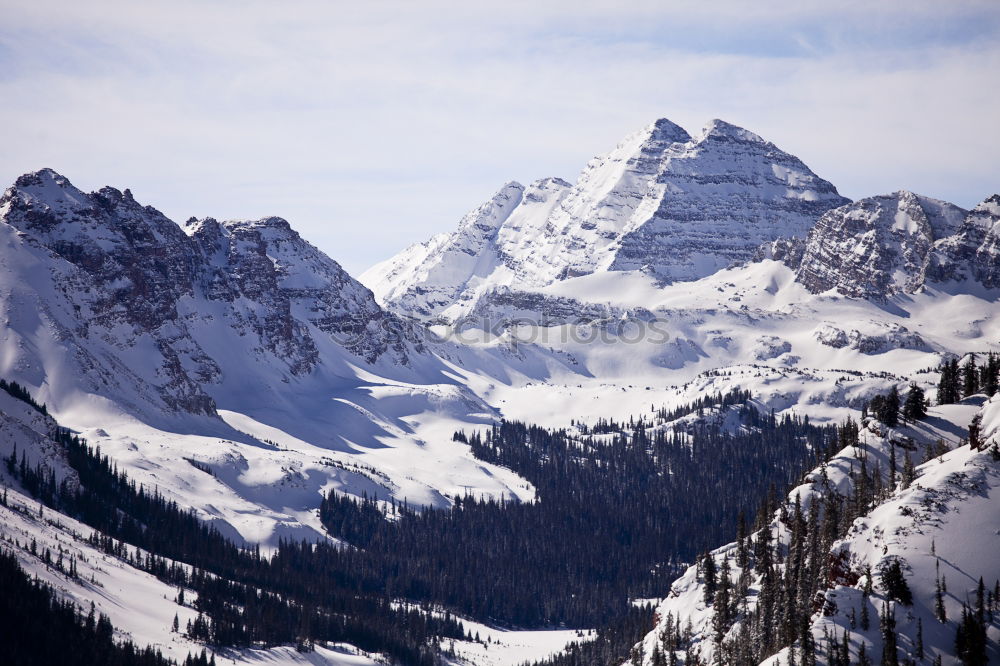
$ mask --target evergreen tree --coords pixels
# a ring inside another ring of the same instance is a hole
[[[984,626],[986,621],[985,598],[985,587],[983,578],[980,576],[977,587],[976,604],[975,608],[977,621]]]
[[[986,361],[980,369],[980,383],[981,389],[987,396],[991,397],[997,393],[998,387],[998,383],[1000,383],[1000,358],[995,353],[990,352]]]
[[[943,624],[947,622],[947,617],[946,608],[944,604],[944,595],[942,583],[940,576],[936,576],[935,597],[935,603],[934,610],[936,619]]]
[[[872,666],[871,660],[868,654],[867,649],[867,645],[864,639],[861,639],[858,655],[858,666]]]
[[[711,605],[714,599],[717,584],[716,567],[714,559],[710,552],[706,551],[702,563],[702,568],[704,583],[704,601],[706,605]]]
[[[968,428],[968,440],[970,448],[976,451],[981,450],[984,446],[984,442],[982,438],[982,413],[977,413],[973,418]]]
[[[896,445],[894,441],[890,441],[890,454],[889,463],[888,490],[890,494],[895,490],[897,470]]]
[[[741,508],[738,519],[737,546],[737,566],[744,570],[747,566],[749,557],[749,552],[746,519],[745,513]]]
[[[917,622],[917,626],[915,650],[915,656],[918,661],[923,661],[925,655],[924,646],[922,620],[918,617]]]
[[[924,392],[915,382],[911,382],[905,400],[903,408],[903,417],[911,421],[916,421],[924,419],[927,415],[927,406]]]
[[[958,402],[960,398],[958,359],[952,359],[943,363],[940,369],[940,375],[937,393],[937,401],[939,405],[950,404]]]
[[[893,385],[887,395],[876,395],[870,400],[867,406],[867,412],[881,422],[890,427],[898,426],[900,409],[900,398],[897,386]]]
[[[987,644],[985,624],[979,622],[975,613],[971,612],[967,605],[963,605],[961,620],[956,630],[955,645],[956,654],[965,666],[985,666],[989,663],[986,651]]]
[[[723,640],[732,623],[731,619],[731,568],[729,562],[728,555],[725,555],[719,572],[717,588],[713,602],[714,613],[713,618],[713,629],[716,646],[716,653],[721,656],[723,649]]]
[[[884,587],[889,598],[900,602],[907,606],[912,605],[912,594],[907,583],[900,563],[898,559],[893,559],[889,565],[884,567],[881,574],[881,580]]]
[[[895,612],[888,602],[884,602],[880,618],[880,623],[882,639],[882,654],[880,666],[899,666],[898,657]]]
[[[962,369],[962,379],[963,397],[967,397],[979,393],[979,382],[980,376],[976,366],[976,354],[969,354],[965,364]]]
[[[904,462],[902,474],[902,486],[904,489],[908,488],[912,484],[916,477],[916,471],[911,457],[908,450],[904,455]]]
[[[897,386],[894,384],[890,389],[890,393],[886,396],[884,418],[881,419],[885,424],[891,427],[897,426],[899,422],[900,396]]]

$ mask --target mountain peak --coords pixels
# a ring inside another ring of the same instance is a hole
[[[14,186],[18,188],[59,187],[73,187],[68,179],[51,168],[46,167],[36,171],[26,173],[16,179]]]
[[[765,144],[769,142],[758,135],[745,129],[722,120],[718,119],[712,119],[704,127],[700,138],[702,141],[712,139],[720,139],[735,140],[744,142]]]
[[[1000,217],[1000,194],[994,194],[976,205],[972,212],[979,214],[985,214]]]
[[[39,204],[50,207],[65,207],[74,208],[87,205],[86,195],[75,187],[67,178],[50,168],[44,168],[36,171],[27,173],[17,178],[13,186],[9,188],[4,196],[4,200],[10,199],[17,195],[26,204],[34,205]]]
[[[514,180],[510,180],[503,185],[494,196],[494,199],[514,193],[522,193],[526,187],[519,182]]]
[[[460,228],[478,228],[476,235],[495,233],[496,229],[505,221],[515,207],[522,201],[526,187],[517,181],[508,181],[486,202],[466,214],[460,223]]]
[[[657,141],[673,143],[684,143],[691,140],[690,134],[683,128],[666,118],[659,118],[649,126],[651,135],[650,138]]]
[[[566,279],[604,271],[642,271],[663,282],[697,280],[731,264],[749,259],[760,245],[780,237],[804,236],[820,214],[849,202],[801,161],[751,132],[720,120],[711,121],[700,138],[692,139],[685,129],[662,117],[623,138],[611,151],[590,160],[572,187],[562,180],[537,181],[522,192],[521,185],[510,183],[463,218],[455,232],[409,249],[369,271],[362,278],[384,302],[416,316],[435,318],[468,311],[495,286],[535,289]]]

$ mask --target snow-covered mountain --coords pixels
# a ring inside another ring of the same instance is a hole
[[[664,118],[625,138],[615,149],[589,162],[574,186],[560,179],[542,179],[526,187],[514,182],[506,184],[493,198],[465,216],[456,231],[411,247],[360,276],[381,302],[421,318],[454,318],[468,311],[479,296],[496,287],[535,288],[595,272],[640,270],[662,283],[699,279],[731,264],[749,259],[757,246],[782,236],[804,235],[822,213],[847,202],[830,183],[816,176],[803,162],[751,132],[714,119],[695,137]]]
[[[277,217],[248,221],[190,220],[182,227],[113,187],[86,195],[57,173],[47,169],[21,177],[0,199],[0,349],[0,375],[23,385],[65,425],[83,433],[133,471],[138,481],[156,486],[242,540],[274,544],[283,534],[321,535],[314,512],[322,493],[331,488],[393,496],[420,504],[446,505],[445,496],[468,490],[531,497],[530,487],[511,473],[485,467],[449,438],[453,430],[493,419],[494,410],[449,376],[448,348],[430,354],[424,330],[380,308],[369,291]],[[191,478],[189,459],[217,470],[215,476]]]
[[[813,422],[840,422],[893,385],[933,387],[941,361],[968,352],[1000,351],[1000,195],[969,210],[906,191],[849,202],[798,160],[748,131],[714,120],[698,137],[660,119],[588,165],[575,185],[549,178],[524,187],[512,182],[461,220],[460,226],[373,268],[358,282],[276,216],[253,221],[190,220],[181,226],[113,187],[86,194],[51,169],[24,175],[0,199],[0,378],[21,383],[60,423],[83,435],[136,481],[191,509],[235,541],[272,547],[282,538],[327,539],[316,508],[329,490],[446,508],[461,494],[532,500],[535,489],[511,470],[481,461],[451,435],[510,418],[555,428],[687,404],[707,394],[749,390],[761,412],[807,415]],[[871,424],[863,447],[872,460],[886,459],[890,437],[950,441],[955,450],[919,468],[919,482],[894,494],[831,550],[856,570],[902,556],[924,580],[928,530],[938,530],[937,547],[971,538],[965,519],[938,524],[916,509],[918,487],[953,515],[990,515],[996,481],[986,458],[955,446],[980,408],[994,439],[996,401],[935,407],[926,425],[885,433]],[[117,562],[90,567],[106,587],[116,625],[179,656],[194,645],[171,635],[162,622],[172,614],[191,615],[184,604],[138,604],[111,588],[126,580],[159,599],[162,584]],[[49,460],[59,481],[75,482],[51,441],[54,422],[0,392],[0,456],[16,441],[29,462]],[[515,650],[461,641],[455,652],[471,664],[517,664],[563,645],[572,632],[521,638],[474,625],[500,642],[527,641]],[[70,517],[47,522],[18,509],[4,511],[7,541],[15,532],[98,561]],[[659,615],[689,618],[705,659],[712,611],[692,600],[703,594],[696,571],[681,578]],[[919,609],[899,623],[908,641],[920,617],[929,647],[945,645]],[[843,480],[858,451],[851,449],[827,464],[828,479]],[[845,609],[857,594],[854,582],[829,589],[827,599]],[[302,662],[290,652],[232,655],[242,661]],[[995,575],[979,561],[941,550],[953,566]],[[337,653],[313,663],[370,663],[370,655]],[[85,587],[44,572],[78,601],[87,599]],[[816,633],[843,621],[844,613],[812,618]],[[663,626],[646,641],[646,659],[662,636]],[[876,637],[851,630],[851,645]],[[14,486],[13,499],[24,508],[30,500]],[[972,479],[978,485],[954,489],[956,479]],[[970,541],[977,553],[991,544]],[[30,572],[40,563],[23,556]]]
[[[71,363],[64,370],[90,384],[121,385],[117,398],[130,400],[140,393],[170,410],[213,415],[216,406],[206,387],[233,381],[232,368],[224,374],[217,358],[234,352],[257,366],[269,366],[259,375],[270,380],[307,375],[319,363],[318,337],[325,336],[371,363],[385,354],[401,365],[407,364],[406,325],[382,311],[369,292],[332,261],[302,239],[280,218],[220,223],[212,219],[190,220],[183,229],[152,208],[139,205],[130,194],[109,187],[87,195],[50,169],[23,176],[0,198],[0,213],[7,245],[3,258],[8,274],[34,268],[33,279],[19,284],[10,279],[6,305],[12,316],[4,333],[7,338],[6,372],[20,370],[33,350],[24,348],[24,337],[41,325],[59,339],[61,349],[72,348]],[[35,366],[22,377],[40,385],[44,376],[51,391],[70,385],[46,366]],[[59,405],[61,396],[43,391],[41,397]],[[24,325],[37,327],[26,331],[20,325],[32,310],[37,314]]]
[[[474,321],[449,340],[439,340],[420,325],[382,308],[368,290],[277,218],[248,221],[190,220],[182,227],[112,187],[87,195],[50,169],[21,177],[3,196],[0,214],[3,331],[0,373],[26,386],[65,424],[78,430],[133,471],[139,481],[155,484],[243,539],[272,543],[286,531],[314,535],[321,531],[313,513],[321,493],[331,488],[391,496],[419,504],[447,506],[449,496],[471,491],[531,498],[531,486],[508,471],[480,464],[451,433],[505,416],[561,427],[574,418],[630,415],[637,401],[669,405],[692,399],[690,380],[721,368],[768,364],[747,387],[775,410],[806,410],[817,418],[842,418],[887,381],[856,384],[836,382],[843,367],[871,373],[872,357],[902,377],[938,364],[942,354],[993,348],[997,335],[995,294],[986,284],[969,291],[961,281],[996,269],[990,199],[963,220],[958,209],[935,203],[952,217],[919,241],[903,238],[915,259],[893,272],[948,276],[891,303],[832,296],[804,278],[803,265],[821,265],[827,243],[857,244],[870,236],[870,228],[817,223],[808,241],[777,241],[793,249],[782,255],[729,268],[695,281],[663,285],[658,276],[642,270],[601,270],[528,288],[490,286],[484,297],[461,304],[491,328],[484,333]],[[496,237],[528,227],[531,206],[546,207],[567,184],[548,180],[522,193],[515,185],[462,221],[467,253],[443,241],[438,268],[452,266],[484,275]],[[766,145],[729,127],[737,139],[718,140],[719,124],[690,146],[677,126],[658,122],[621,154],[696,154]],[[631,183],[663,160],[619,157]],[[192,487],[186,457],[211,466],[217,474]],[[857,267],[831,263],[823,269],[833,284],[847,284]],[[443,286],[430,278],[418,288],[429,298]]]

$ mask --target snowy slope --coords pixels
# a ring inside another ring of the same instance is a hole
[[[106,554],[86,541],[95,531],[90,527],[40,504],[25,493],[16,480],[9,475],[5,465],[0,465],[0,483],[6,495],[6,506],[0,505],[0,547],[15,554],[22,568],[29,574],[47,583],[85,612],[93,601],[97,612],[107,615],[118,632],[117,640],[129,639],[139,646],[151,646],[179,663],[190,653],[199,654],[205,646],[171,630],[175,614],[182,627],[198,615],[192,604],[198,595],[192,590],[185,590],[186,603],[178,604],[178,589],[135,567],[125,560]],[[75,473],[65,461],[63,449],[49,438],[56,430],[56,423],[27,404],[0,390],[0,457],[7,458],[15,450],[19,461],[22,455],[30,468],[41,462],[54,473],[57,482],[68,481],[72,486],[79,483]],[[218,651],[219,663],[295,665],[300,664],[321,664],[325,666],[359,666],[379,663],[373,655],[364,655],[349,645],[318,646],[315,654],[305,655],[290,647]],[[52,552],[52,564],[42,560],[45,550]],[[77,577],[70,576],[71,561],[77,572]]]
[[[978,411],[985,415],[984,432],[992,442],[1000,435],[1000,397],[984,404],[984,396],[973,396],[960,404],[933,407],[925,421],[891,430],[874,423],[862,431],[860,447],[847,447],[807,477],[807,482],[788,493],[788,508],[798,496],[805,508],[821,494],[824,477],[842,496],[852,491],[853,483],[848,473],[859,467],[859,456],[865,456],[870,468],[877,464],[888,470],[890,439],[904,444],[896,448],[901,457],[912,440],[918,457],[926,444],[941,440],[951,450],[916,467],[916,478],[908,488],[900,487],[870,513],[855,520],[845,537],[834,543],[829,552],[835,566],[812,615],[811,632],[820,646],[827,632],[840,641],[846,630],[853,661],[863,642],[870,659],[877,660],[883,647],[877,616],[883,602],[891,601],[876,575],[868,605],[872,622],[867,632],[858,625],[867,570],[876,571],[898,559],[914,598],[913,606],[895,604],[900,658],[916,653],[918,619],[927,661],[940,654],[944,664],[958,663],[954,650],[955,620],[961,613],[961,603],[972,601],[980,575],[990,587],[1000,576],[1000,561],[995,557],[1000,541],[1000,461],[987,451],[973,451],[964,443],[965,428]],[[717,650],[712,627],[714,609],[705,603],[704,580],[697,568],[692,566],[674,585],[657,610],[659,625],[642,641],[643,663],[652,664],[654,650],[662,649],[667,621],[691,629],[692,642],[676,656],[684,663],[691,663],[696,653],[703,663],[711,663]],[[946,579],[948,592],[944,601],[949,622],[944,625],[934,618],[935,581],[939,575]],[[790,531],[778,512],[768,528],[777,542],[787,548]],[[752,613],[762,581],[759,573],[751,568],[747,609]],[[732,543],[712,551],[714,560],[734,559],[738,545]],[[762,663],[788,663],[788,648]],[[993,624],[988,633],[993,642],[1000,638],[1000,626]],[[742,620],[727,632],[727,639],[735,638]],[[820,651],[818,662],[828,664],[828,657]],[[742,571],[733,565],[734,581]]]
[[[767,260],[719,272],[702,280],[661,287],[641,273],[609,272],[562,281],[518,301],[524,310],[503,301],[491,315],[491,323],[508,322],[515,325],[498,339],[476,344],[488,348],[520,339],[520,348],[542,347],[571,358],[572,362],[535,375],[512,372],[507,382],[464,368],[457,369],[469,387],[507,416],[560,427],[572,419],[589,421],[600,416],[639,414],[651,404],[671,406],[687,403],[702,391],[749,389],[768,409],[791,410],[821,420],[839,421],[858,410],[875,394],[909,378],[924,382],[937,381],[935,369],[946,355],[999,349],[1000,325],[997,292],[974,285],[932,285],[913,295],[895,295],[882,303],[850,298],[833,293],[813,294],[795,279],[795,271],[779,261]]]
[[[62,596],[86,611],[93,600],[98,614],[107,614],[117,632],[116,638],[160,650],[164,656],[181,662],[189,653],[198,654],[206,646],[172,630],[175,614],[182,628],[197,617],[197,591],[184,589],[184,603],[179,602],[178,587],[169,585],[123,559],[103,552],[87,540],[96,531],[89,526],[45,506],[27,495],[16,479],[0,463],[0,484],[6,505],[0,503],[0,547],[15,554],[23,570],[52,586]],[[495,628],[465,618],[457,618],[471,636],[480,636],[480,641],[450,641],[446,647],[454,656],[454,663],[482,666],[512,666],[562,649],[568,642],[581,639],[577,630],[520,631]],[[0,389],[0,458],[7,459],[13,451],[32,468],[40,463],[52,470],[58,483],[67,480],[71,486],[79,483],[75,471],[66,463],[64,449],[50,439],[58,426],[54,420]],[[267,648],[212,648],[218,663],[335,666],[360,666],[386,663],[385,656],[365,653],[350,645],[317,643],[313,652],[300,652],[293,645]],[[201,469],[190,466],[188,475],[193,483],[209,476]],[[42,559],[46,549],[53,555],[51,564]],[[72,566],[77,576],[69,575]]]

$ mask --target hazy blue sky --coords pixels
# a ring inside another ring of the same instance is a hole
[[[87,191],[106,184],[131,188],[136,197],[180,221],[192,216],[243,218],[278,214],[355,274],[409,244],[454,227],[461,215],[509,180],[528,181],[553,174],[572,181],[589,158],[613,147],[621,137],[661,116],[694,131],[716,116],[752,130],[798,156],[851,198],[906,188],[968,207],[1000,189],[1000,3],[996,2],[593,2],[294,2],[19,2],[6,1],[0,28],[0,180],[6,185],[21,173],[50,165]]]

